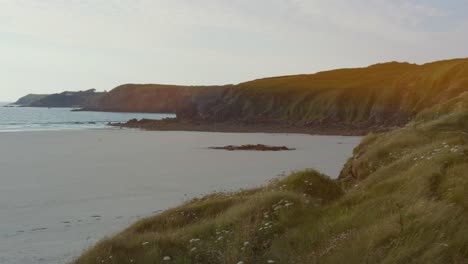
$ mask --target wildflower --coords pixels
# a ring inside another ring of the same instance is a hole
[[[192,238],[194,239],[190,239],[189,242],[190,243],[195,243],[200,241],[200,239],[196,238]]]

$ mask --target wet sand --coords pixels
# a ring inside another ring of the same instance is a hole
[[[105,236],[119,231],[140,218],[177,205],[190,198],[214,191],[234,190],[262,185],[275,176],[292,170],[315,168],[333,177],[337,176],[342,166],[359,142],[360,137],[324,136],[315,136],[296,134],[289,134],[181,132],[148,132],[136,130],[103,129],[99,130],[0,133],[0,234],[0,264],[33,263],[65,263]],[[297,150],[284,152],[228,151],[211,150],[210,146],[241,145],[245,144],[283,145]]]

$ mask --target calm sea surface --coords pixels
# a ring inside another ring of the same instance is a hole
[[[134,118],[140,119],[144,118],[151,119],[161,119],[167,117],[172,117],[175,115],[162,114],[140,113],[125,113],[103,112],[73,112],[71,108],[43,108],[21,107],[4,107],[5,103],[0,103],[0,132],[9,131],[31,131],[54,130],[84,129],[95,128],[104,128],[108,122],[125,122]]]
[[[318,136],[291,134],[179,132],[105,128],[106,122],[123,122],[133,118],[160,119],[171,115],[127,113],[73,112],[68,109],[26,108],[0,107],[0,132],[17,131],[23,132],[0,133],[0,264],[59,264],[68,263],[102,238],[116,233],[143,217],[155,214],[170,207],[176,206],[190,198],[215,191],[232,190],[260,186],[281,173],[308,168],[314,168],[332,177],[337,177],[343,165],[351,155],[353,148],[360,142],[360,137]],[[284,145],[297,150],[278,152],[233,151],[213,150],[208,147],[244,144]]]

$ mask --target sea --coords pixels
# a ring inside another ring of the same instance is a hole
[[[296,170],[312,168],[335,178],[360,141],[360,137],[333,136],[317,136],[297,134],[248,133],[223,133],[176,131],[146,131],[135,129],[121,129],[105,126],[109,122],[123,122],[135,118],[159,119],[173,116],[163,114],[75,112],[65,108],[42,108],[0,107],[0,136],[0,264],[63,264],[71,261],[103,238],[114,235],[140,219],[153,215],[191,199],[215,192],[253,188],[267,184],[272,179]],[[211,146],[258,144],[285,146],[296,149],[292,151],[269,152],[213,150]]]
[[[56,130],[96,129],[103,128],[109,128],[108,123],[125,122],[131,119],[153,119],[157,120],[170,117],[176,117],[172,114],[144,113],[133,113],[103,112],[73,111],[73,108],[46,108],[24,107],[9,107],[9,103],[0,103],[0,132],[17,131],[33,131]]]

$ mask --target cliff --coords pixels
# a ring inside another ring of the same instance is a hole
[[[375,129],[404,125],[418,113],[433,105],[455,98],[468,90],[468,59],[456,59],[420,65],[394,62],[374,65],[364,68],[333,70],[314,74],[278,77],[262,79],[229,86],[193,87],[161,85],[137,85],[131,84],[118,87],[101,98],[93,110],[112,111],[162,112],[176,112],[180,120],[197,122],[204,121],[211,123],[233,122],[247,124],[258,124],[263,123],[305,127],[330,126],[339,128],[346,127],[366,128],[371,127]]]
[[[404,124],[417,113],[431,106],[455,97],[468,90],[468,59],[459,59],[419,65],[404,63],[387,63],[375,65],[366,68],[334,70],[310,75],[289,76],[264,79],[243,83],[231,88],[218,104],[199,114],[201,118],[216,121],[231,119],[238,119],[246,121],[269,120],[308,124],[334,123],[349,124],[384,125],[384,126]]]
[[[84,91],[72,92],[67,91],[60,93],[48,95],[32,102],[27,106],[34,107],[69,107],[78,108],[91,106],[95,105],[98,99],[106,93],[97,92],[93,89]]]
[[[47,96],[49,96],[46,94],[29,94],[25,96],[18,99],[13,105],[24,106],[28,106],[32,104],[33,102],[38,101],[42,99]]]
[[[94,88],[89,90],[74,92],[66,91],[61,93],[51,94],[30,94],[19,99],[14,104],[25,107],[55,107],[74,108],[91,107],[95,106],[99,98],[106,94],[101,92],[96,92]]]
[[[203,112],[205,108],[217,102],[221,97],[228,86],[183,86],[169,85],[147,84],[127,84],[117,87],[97,100],[94,106],[85,107],[83,110],[124,112],[145,112],[168,113],[182,113],[196,111]]]
[[[379,64],[363,68],[333,70],[314,74],[277,77],[256,80],[235,85],[217,86],[186,86],[147,84],[128,84],[120,86],[107,93],[96,93],[92,91],[78,92],[67,92],[47,96],[30,102],[28,106],[51,107],[80,107],[86,110],[105,111],[177,113],[178,119],[193,122],[258,124],[262,123],[285,126],[308,127],[332,126],[340,130],[346,127],[375,130],[404,125],[419,112],[425,111],[429,107],[455,98],[468,90],[468,59],[455,59],[420,65],[394,62]]]

